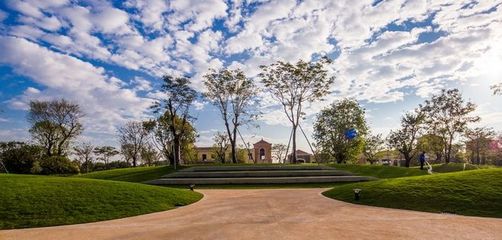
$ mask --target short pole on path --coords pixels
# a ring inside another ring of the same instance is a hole
[[[353,189],[354,193],[354,199],[355,201],[359,201],[360,199],[360,192],[363,190],[359,189]]]

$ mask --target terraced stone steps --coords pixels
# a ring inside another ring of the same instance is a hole
[[[149,182],[149,184],[160,185],[182,185],[197,184],[201,185],[206,184],[252,184],[279,184],[312,183],[327,183],[346,182],[350,182],[367,181],[372,179],[367,177],[355,176],[311,176],[307,177],[256,177],[248,178],[250,177],[234,178],[163,178],[155,180]]]
[[[177,172],[166,175],[159,179],[147,182],[150,184],[159,185],[186,185],[193,184],[202,185],[207,184],[211,185],[226,184],[284,184],[307,183],[326,183],[366,181],[374,179],[370,177],[355,176],[349,172],[338,170],[334,168],[320,165],[316,166],[310,165],[240,165],[234,166],[214,165],[212,166],[198,166],[184,169]]]
[[[289,177],[294,176],[298,177],[307,176],[351,176],[352,174],[348,172],[344,171],[336,170],[277,170],[271,171],[260,170],[258,171],[216,171],[200,172],[182,171],[169,174],[163,176],[162,178],[229,178],[252,177]]]
[[[217,171],[215,172],[232,171],[268,171],[291,170],[334,170],[334,168],[326,166],[318,165],[320,166],[304,165],[273,165],[252,165],[244,166],[246,165],[228,166],[223,166],[197,166],[183,169],[178,172],[210,172]]]

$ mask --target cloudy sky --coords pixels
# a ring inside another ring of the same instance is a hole
[[[0,3],[0,140],[28,139],[26,117],[27,103],[34,99],[67,98],[80,104],[86,114],[83,140],[91,140],[98,144],[117,145],[116,127],[130,120],[143,120],[152,117],[148,109],[159,88],[160,78],[164,74],[192,76],[194,88],[203,92],[202,77],[208,68],[241,68],[253,79],[259,72],[258,66],[279,60],[290,61],[315,59],[324,54],[334,59],[330,70],[337,77],[331,95],[323,102],[313,104],[308,107],[304,128],[310,133],[312,121],[319,109],[336,100],[345,97],[355,97],[366,108],[368,121],[374,132],[385,133],[398,125],[401,114],[414,108],[427,97],[443,88],[459,88],[465,97],[479,105],[476,114],[482,117],[481,125],[502,130],[502,97],[492,95],[489,86],[502,80],[502,1],[481,0],[475,1],[450,0],[357,1],[285,0],[270,1],[178,0],[168,1],[154,0],[102,1],[94,0],[7,0]],[[243,129],[243,133],[250,142],[262,138],[275,143],[287,143],[289,135],[288,122],[270,96],[263,94],[261,104],[262,115],[258,128]],[[214,132],[224,128],[215,108],[203,101],[194,105],[195,125],[200,134],[199,145],[209,145]],[[307,148],[303,140],[299,146]]]

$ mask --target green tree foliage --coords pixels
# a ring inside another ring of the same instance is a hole
[[[43,174],[49,175],[50,174],[75,174],[79,173],[79,169],[78,165],[74,162],[70,161],[66,156],[47,156],[40,161],[40,173]]]
[[[163,83],[161,89],[161,93],[165,94],[165,98],[157,100],[151,108],[154,110],[154,113],[166,113],[165,116],[170,123],[169,127],[173,140],[172,140],[174,156],[173,166],[176,170],[176,166],[179,165],[182,160],[182,146],[183,136],[185,136],[185,125],[189,123],[193,118],[190,114],[190,108],[197,97],[197,93],[190,85],[190,79],[185,77],[173,77],[168,75],[163,77]],[[181,128],[176,128],[176,119],[181,119]]]
[[[419,152],[423,151],[427,153],[429,154],[427,155],[434,155],[435,157],[434,163],[439,163],[441,162],[444,151],[444,141],[442,137],[434,134],[426,134],[424,135],[419,137],[418,140],[418,144],[417,148]]]
[[[209,73],[204,76],[205,78],[204,84],[207,90],[204,95],[212,104],[218,108],[224,123],[231,149],[231,158],[233,163],[237,163],[237,140],[238,128],[249,123],[259,115],[256,109],[256,87],[251,79],[246,77],[243,71],[239,69],[233,70],[224,69],[217,71],[211,68]]]
[[[384,141],[381,134],[374,135],[370,134],[368,134],[365,139],[365,145],[364,143],[363,153],[365,157],[366,161],[370,162],[370,164],[373,164],[378,161],[379,158],[378,153],[384,150]]]
[[[59,100],[45,101],[31,101],[28,116],[28,120],[32,125],[30,132],[34,140],[44,148],[46,156],[51,156],[55,155],[60,156],[65,154],[69,146],[71,140],[80,135],[83,130],[80,120],[83,114],[79,106],[64,99]]]
[[[213,143],[214,141],[213,148],[211,152],[211,153],[214,157],[215,160],[221,162],[221,163],[225,163],[226,157],[230,143],[228,136],[229,135],[219,132],[217,132],[213,137]]]
[[[164,159],[168,161],[171,166],[175,166],[174,159],[174,141],[172,119],[168,112],[166,112],[154,121],[148,121],[143,124],[149,132],[151,137],[151,143],[157,148]],[[183,124],[183,120],[179,117],[174,118],[174,130],[179,133],[181,159],[185,162],[191,161],[196,158],[196,153],[194,153],[194,145],[197,135],[195,128],[188,121]]]
[[[316,122],[314,124],[314,139],[316,140],[316,144],[321,150],[321,152],[327,153],[333,157],[338,163],[354,162],[361,153],[362,153],[364,145],[364,138],[368,131],[365,118],[365,110],[360,106],[356,100],[350,99],[343,99],[332,104],[328,107],[324,109],[318,114]],[[353,139],[347,139],[345,135],[345,131],[352,128],[356,129],[358,132],[358,136]]]
[[[425,119],[423,114],[419,112],[414,113],[406,113],[404,117],[402,117],[401,122],[401,128],[397,130],[391,131],[388,137],[388,141],[390,145],[401,153],[405,159],[405,166],[409,168],[411,160],[417,155],[417,140],[423,128],[424,119]]]
[[[140,151],[142,152],[140,153],[143,164],[147,166],[151,166],[154,165],[155,162],[158,161],[159,155],[158,151],[155,148],[155,147],[150,144],[146,144],[144,148]]]
[[[305,114],[303,110],[305,103],[309,103],[320,100],[330,92],[329,90],[334,81],[334,77],[328,76],[328,70],[326,69],[331,62],[329,58],[323,58],[316,62],[307,62],[300,60],[295,64],[279,61],[267,66],[260,66],[262,71],[259,76],[266,89],[270,94],[274,98],[281,104],[284,112],[292,125],[292,162],[297,163],[296,148],[296,133],[299,125]]]
[[[425,121],[429,128],[429,132],[439,136],[443,139],[444,145],[444,152],[445,162],[449,163],[453,154],[452,151],[454,140],[458,135],[464,133],[467,129],[467,124],[479,121],[480,117],[469,115],[475,110],[476,105],[470,102],[465,102],[459,90],[457,89],[453,89],[447,90],[443,89],[440,94],[433,95],[430,100],[426,100],[424,104],[420,105],[420,109],[425,115]]]
[[[0,159],[9,173],[27,174],[34,173],[32,168],[39,162],[43,154],[44,150],[40,147],[36,145],[32,145],[21,142],[2,142],[0,145]]]

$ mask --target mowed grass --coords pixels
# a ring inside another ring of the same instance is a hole
[[[131,182],[143,182],[151,180],[158,179],[163,175],[171,173],[175,171],[172,167],[166,166],[155,166],[151,167],[146,167],[126,168],[107,170],[93,172],[76,176],[76,177],[96,179],[109,180]]]
[[[502,169],[497,168],[477,170],[421,176],[389,179],[338,186],[322,194],[328,197],[340,200],[355,203],[353,189],[362,189],[360,201],[358,203],[367,205],[441,213],[442,212],[476,216],[495,217],[502,217]]]
[[[426,170],[422,170],[415,168],[410,168],[390,166],[378,165],[365,165],[343,164],[330,164],[329,166],[333,167],[337,169],[347,171],[352,173],[356,175],[365,176],[370,176],[383,179],[390,178],[394,178],[405,177],[426,175],[428,174]]]
[[[54,177],[27,175],[0,174],[0,229],[22,228],[72,224],[98,221],[138,215],[171,209],[177,206],[183,206],[195,202],[203,197],[200,193],[185,190],[153,186],[143,184],[67,177]]]
[[[438,173],[444,173],[462,171],[473,170],[482,169],[493,168],[496,166],[486,165],[481,165],[465,164],[465,168],[463,163],[449,163],[447,164],[440,164],[434,165],[432,166],[433,170],[433,172]]]

